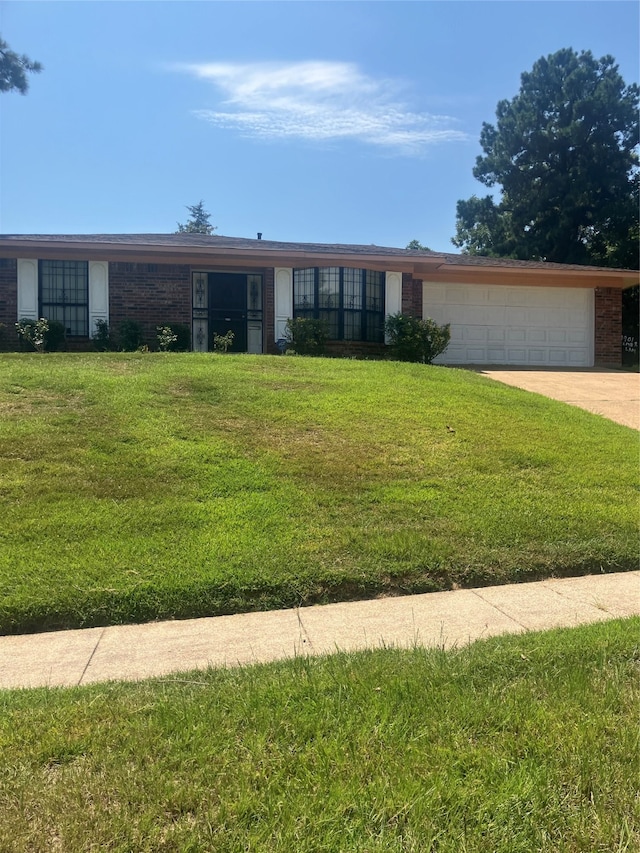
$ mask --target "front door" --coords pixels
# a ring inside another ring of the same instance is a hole
[[[229,352],[247,352],[247,275],[234,273],[210,273],[208,277],[209,299],[209,349],[214,350],[213,343],[214,335],[225,335],[230,331],[234,333],[233,342],[229,348]]]

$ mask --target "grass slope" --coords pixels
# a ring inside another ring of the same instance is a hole
[[[237,670],[199,672],[138,684],[110,684],[81,688],[0,693],[0,848],[8,853],[62,851],[229,851],[318,853],[403,851],[407,853],[620,853],[640,850],[640,805],[637,795],[640,618],[573,629],[492,639],[458,650],[387,650],[292,661]]]
[[[0,632],[10,632],[234,612],[399,591],[424,591],[568,573],[636,568],[638,549],[637,434],[586,412],[492,382],[471,372],[417,365],[277,357],[139,354],[7,354],[0,359]]]

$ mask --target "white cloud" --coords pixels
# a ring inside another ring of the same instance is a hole
[[[198,78],[210,81],[223,94],[222,109],[203,109],[196,112],[199,117],[218,126],[238,130],[244,136],[268,139],[299,138],[310,140],[352,139],[409,153],[416,152],[433,143],[466,140],[468,135],[455,129],[455,118],[412,111],[399,101],[399,84],[390,80],[375,80],[361,73],[355,65],[349,63],[310,61],[297,63],[258,63],[252,64],[210,63],[173,66],[178,70],[185,71]]]

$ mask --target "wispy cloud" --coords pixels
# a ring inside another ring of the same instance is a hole
[[[408,153],[415,153],[434,143],[466,140],[468,135],[455,128],[456,120],[448,116],[413,111],[400,100],[400,86],[393,80],[369,78],[352,63],[310,61],[297,63],[264,63],[246,64],[224,63],[192,64],[173,66],[176,70],[185,71],[198,78],[210,81],[222,94],[221,109],[204,109],[196,111],[196,115],[218,126],[237,130],[244,136],[267,139],[298,138],[309,140],[351,139]]]

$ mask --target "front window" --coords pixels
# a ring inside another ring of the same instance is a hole
[[[380,343],[384,342],[384,273],[370,270],[334,267],[294,269],[294,317],[304,317],[324,320],[328,326],[330,340],[364,341]]]
[[[39,314],[50,321],[59,321],[64,325],[67,335],[76,336],[88,336],[88,261],[64,261],[42,260],[40,264],[39,277]]]

